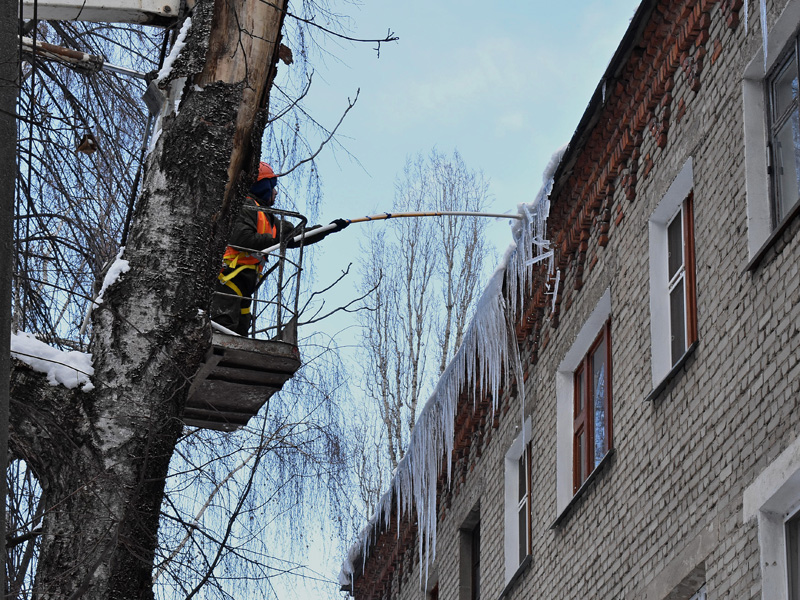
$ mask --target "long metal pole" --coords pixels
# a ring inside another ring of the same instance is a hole
[[[522,215],[517,214],[491,213],[468,211],[420,211],[418,212],[403,212],[391,213],[387,212],[351,219],[344,219],[348,224],[384,220],[394,218],[407,218],[430,217],[453,216],[466,216],[488,218],[506,218],[518,220],[523,219]],[[314,229],[308,230],[303,234],[295,236],[291,241],[296,243],[303,239],[308,240],[308,239],[331,231],[337,227],[335,223],[330,224]],[[280,248],[280,244],[276,244],[261,251],[262,254],[268,254]]]
[[[41,58],[61,63],[83,72],[92,73],[102,70],[140,79],[146,79],[148,75],[142,72],[109,63],[102,57],[36,40],[26,37],[21,37],[20,42],[23,52],[30,54],[34,53]]]

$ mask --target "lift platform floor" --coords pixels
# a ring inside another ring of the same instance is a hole
[[[281,389],[285,382],[291,378],[301,365],[298,347],[293,344],[277,340],[257,340],[214,332],[212,346],[197,373],[191,387],[183,418],[185,425],[225,431],[233,431],[247,424],[274,393]]]

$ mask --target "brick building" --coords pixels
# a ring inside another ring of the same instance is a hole
[[[470,384],[476,377],[458,375],[483,355],[480,347],[453,367],[460,392],[435,394],[425,411],[439,416],[442,436],[416,435],[408,452],[416,457],[399,470],[391,492],[344,564],[342,584],[358,600],[429,598],[447,600],[518,598],[755,599],[800,600],[800,201],[799,0],[673,0],[643,0],[553,175],[546,232],[554,254],[510,260],[498,292],[513,323],[516,352],[498,354],[504,377],[495,387]],[[417,428],[434,427],[432,418],[420,418]],[[529,252],[530,239],[523,237],[518,252]],[[521,282],[522,298],[516,301],[514,283]]]

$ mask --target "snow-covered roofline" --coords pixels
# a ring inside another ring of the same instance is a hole
[[[359,561],[362,569],[369,554],[370,545],[390,523],[393,499],[400,515],[410,515],[413,508],[418,523],[420,560],[425,559],[426,569],[435,555],[437,524],[437,480],[446,460],[449,481],[454,440],[454,424],[459,395],[465,389],[472,390],[475,397],[489,393],[496,411],[501,383],[507,384],[512,369],[518,382],[523,380],[518,347],[514,338],[513,318],[523,300],[535,264],[549,259],[549,271],[554,270],[553,255],[549,248],[546,227],[553,176],[567,146],[561,148],[551,157],[543,176],[543,184],[532,203],[518,205],[518,213],[523,217],[512,225],[513,240],[482,293],[461,345],[441,376],[431,396],[421,411],[410,437],[407,451],[398,465],[388,490],[379,502],[375,513],[350,550],[342,566],[339,578],[340,586],[352,586]],[[524,390],[519,387],[524,408]]]

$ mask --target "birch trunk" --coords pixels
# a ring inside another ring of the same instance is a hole
[[[95,369],[94,392],[72,392],[47,386],[42,377],[18,365],[12,373],[11,449],[33,468],[42,486],[46,509],[34,592],[38,598],[153,598],[151,577],[165,479],[174,447],[182,429],[181,414],[192,376],[210,344],[207,308],[227,230],[250,171],[258,159],[269,89],[273,78],[285,0],[271,4],[238,0],[199,0],[185,46],[166,82],[170,112],[161,121],[162,130],[148,159],[142,189],[125,255],[131,270],[107,290],[103,304],[93,312],[92,349]]]

